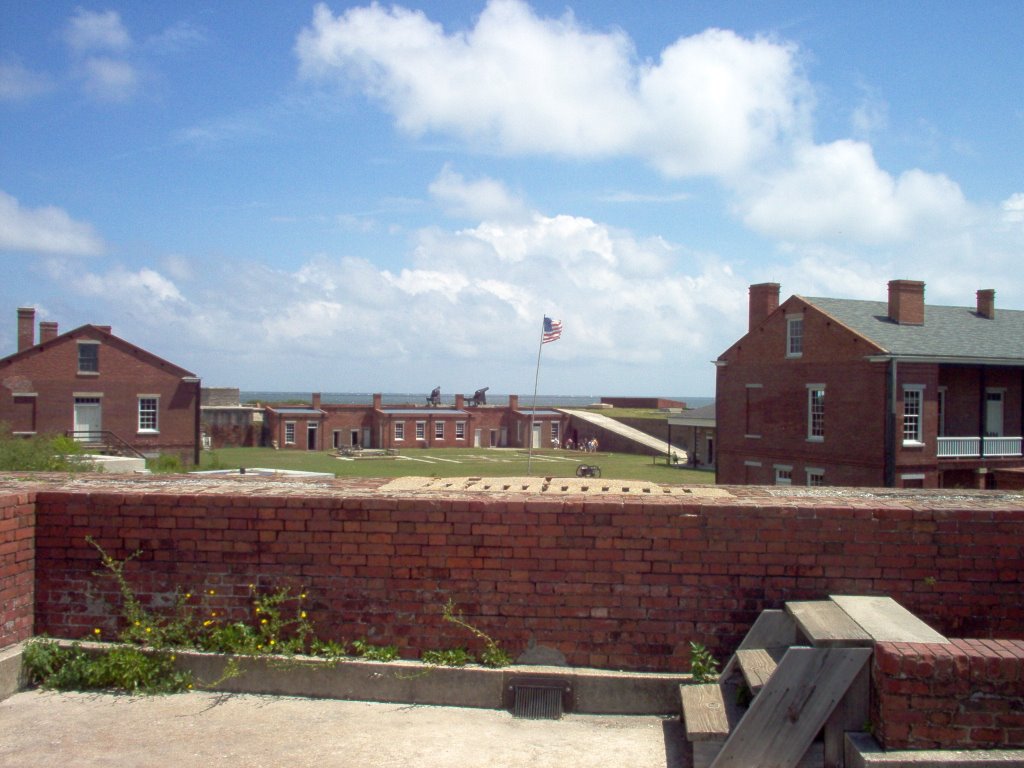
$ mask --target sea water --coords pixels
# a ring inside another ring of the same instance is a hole
[[[280,403],[293,402],[310,403],[310,392],[252,391],[241,391],[240,396],[241,402]],[[582,408],[600,403],[601,395],[544,395],[538,394],[536,400],[538,406],[551,407]],[[372,405],[373,393],[337,393],[323,392],[321,396],[321,404],[330,404]],[[426,403],[429,392],[419,393],[382,393],[382,404],[388,406]],[[675,396],[664,398],[683,402],[690,408],[698,408],[713,402],[715,398],[692,396]],[[488,405],[508,405],[509,394],[493,394],[488,390],[486,396]],[[533,395],[519,395],[520,407],[527,407],[533,404]],[[441,404],[454,405],[455,395],[442,393]],[[465,393],[468,398],[473,393]]]

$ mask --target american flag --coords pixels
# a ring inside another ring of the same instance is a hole
[[[543,328],[543,332],[542,343],[554,342],[560,338],[562,330],[562,322],[559,320],[554,320],[544,315]]]

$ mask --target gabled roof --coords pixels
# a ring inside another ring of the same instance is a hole
[[[90,338],[114,343],[128,350],[144,361],[163,369],[183,378],[198,376],[194,373],[162,358],[113,334],[104,328],[91,324],[87,324],[61,334],[45,342],[39,342],[21,351],[0,359],[0,366],[14,363],[35,354],[39,354],[56,345],[78,338]]]
[[[883,349],[884,353],[902,358],[916,358],[971,362],[1024,362],[1024,311],[997,309],[992,319],[984,317],[973,308],[925,305],[923,325],[899,324],[889,319],[887,302],[842,299],[796,297],[818,309]]]
[[[716,424],[716,403],[711,403],[696,409],[690,409],[677,414],[670,414],[668,417],[668,423],[674,426],[693,426],[714,427]]]

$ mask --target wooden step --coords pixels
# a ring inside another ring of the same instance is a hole
[[[782,647],[780,648],[762,648],[738,650],[736,654],[738,665],[752,695],[756,696],[771,677],[788,648]]]
[[[773,648],[792,645],[797,643],[796,626],[791,616],[783,610],[777,609],[766,609],[761,612],[739,645],[737,650]],[[737,658],[733,655],[723,670],[720,679],[726,681],[730,679],[736,670]]]
[[[871,647],[874,643],[874,639],[833,600],[826,601],[794,601],[786,603],[786,610],[794,619],[799,629],[811,644],[816,647],[846,646],[856,646]]]
[[[807,753],[814,740],[871,656],[871,649],[834,647],[822,648],[793,647],[789,649],[778,665],[774,674],[738,724],[712,763],[712,768],[748,768],[752,766],[796,766]]]
[[[680,690],[683,720],[688,740],[692,744],[693,757],[692,768],[708,768],[717,756],[729,735],[740,719],[742,714],[736,702],[736,686],[709,683],[681,685]]]
[[[930,627],[901,605],[889,597],[862,596],[831,596],[831,601],[838,606],[876,642],[896,642],[949,643],[946,638]]]

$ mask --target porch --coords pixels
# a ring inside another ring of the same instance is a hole
[[[938,459],[949,458],[954,459],[961,458],[1022,457],[1022,437],[1008,437],[1004,436],[992,437],[968,436],[958,436],[956,437],[937,437],[937,454]]]

